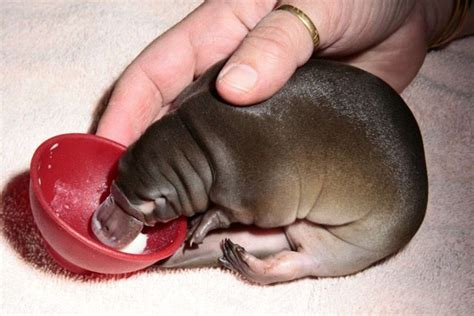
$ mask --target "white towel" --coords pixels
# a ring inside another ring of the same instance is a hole
[[[163,313],[253,313],[385,313],[469,314],[474,310],[473,261],[474,251],[473,136],[474,38],[461,40],[440,51],[429,54],[419,74],[403,95],[418,120],[423,134],[430,181],[429,205],[423,225],[410,244],[398,254],[356,275],[341,278],[305,279],[290,283],[264,287],[249,284],[227,271],[219,269],[196,269],[165,271],[152,268],[123,279],[102,279],[78,277],[59,268],[47,253],[33,221],[28,204],[28,167],[34,149],[44,140],[55,135],[70,132],[87,132],[92,121],[94,111],[103,96],[128,63],[153,39],[191,11],[200,1],[156,1],[90,2],[86,1],[26,2],[0,2],[1,115],[1,184],[2,189],[0,221],[1,281],[1,314],[8,313],[130,313],[134,312]]]

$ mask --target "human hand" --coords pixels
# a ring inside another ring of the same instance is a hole
[[[209,67],[221,59],[229,58],[216,83],[218,91],[225,100],[237,105],[248,105],[269,97],[285,84],[295,70],[310,58],[314,49],[309,33],[299,19],[290,13],[282,10],[272,11],[278,3],[274,0],[265,0],[252,2],[212,0],[204,3],[183,20],[151,43],[127,68],[118,81],[112,94],[107,108],[99,123],[97,134],[127,145],[135,141],[149,125],[164,115],[178,94]],[[414,78],[424,59],[430,35],[427,31],[424,1],[406,0],[382,1],[377,0],[353,1],[320,0],[316,1],[292,0],[283,2],[296,6],[310,17],[320,34],[320,43],[315,54],[322,57],[336,59],[366,70],[380,77],[400,92]]]

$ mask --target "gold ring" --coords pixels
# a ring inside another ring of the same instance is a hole
[[[436,37],[429,45],[429,49],[435,49],[443,47],[454,39],[458,34],[461,30],[466,20],[472,1],[473,0],[454,0],[452,13],[450,18],[447,24],[441,34]]]
[[[294,6],[286,4],[278,7],[276,10],[284,10],[296,16],[304,25],[309,32],[313,43],[314,47],[318,46],[320,41],[319,34],[315,26],[309,17],[302,11]]]

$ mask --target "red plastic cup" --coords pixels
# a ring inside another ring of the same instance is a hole
[[[82,274],[92,272],[107,274],[120,274],[138,271],[170,256],[183,244],[186,234],[186,219],[182,217],[165,224],[161,224],[143,231],[148,237],[146,246],[142,254],[131,254],[118,251],[102,244],[94,235],[90,227],[90,222],[94,211],[108,195],[112,180],[116,177],[118,160],[125,150],[123,146],[110,140],[90,134],[64,134],[49,139],[39,146],[32,158],[30,169],[30,201],[35,222],[39,229],[49,252],[58,264],[70,271]]]

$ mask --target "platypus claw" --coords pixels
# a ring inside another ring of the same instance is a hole
[[[224,267],[228,269],[233,270],[231,265],[227,260],[225,257],[220,257],[218,260],[219,263]]]
[[[229,239],[224,239],[221,246],[223,251],[223,257],[219,258],[219,262],[225,267],[238,273],[245,278],[250,281],[256,282],[260,283],[258,277],[253,269],[248,265],[247,259],[251,256],[244,248],[239,245],[234,243]]]
[[[202,215],[197,215],[199,216],[194,217],[190,220],[188,224],[189,226],[187,233],[186,240],[188,244],[189,247],[193,247],[193,245],[201,244],[203,240],[203,236],[199,235],[197,231],[202,221],[203,217]]]

